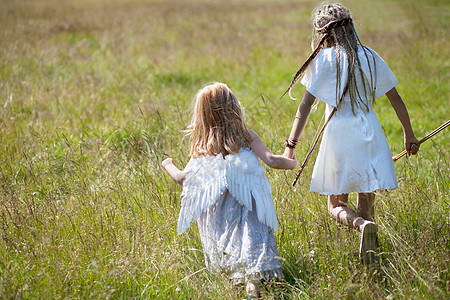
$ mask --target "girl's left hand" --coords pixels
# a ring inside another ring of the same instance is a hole
[[[417,154],[418,150],[419,152],[420,145],[418,144],[418,140],[413,136],[414,137],[406,138],[405,139],[405,147],[408,156]]]
[[[171,164],[174,164],[173,159],[169,157],[162,161],[161,165],[166,169],[167,166]]]

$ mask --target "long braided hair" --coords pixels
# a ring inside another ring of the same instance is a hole
[[[290,94],[292,87],[296,82],[302,76],[318,53],[322,49],[334,46],[337,62],[336,79],[336,107],[339,109],[347,92],[350,98],[352,111],[355,115],[355,108],[362,108],[367,111],[369,110],[369,104],[365,102],[366,95],[370,95],[371,101],[370,105],[375,104],[376,67],[373,55],[372,59],[375,70],[373,73],[367,52],[370,51],[367,47],[363,46],[354,27],[350,12],[349,10],[339,3],[333,4],[324,4],[317,7],[313,13],[313,37],[311,45],[313,49],[312,53],[296,73],[289,87],[282,96],[288,93],[291,98]],[[342,47],[347,57],[349,67],[348,74],[348,80],[344,83],[341,82],[341,59],[340,50]],[[362,70],[358,52],[359,45],[362,48],[369,67],[370,78],[366,78]],[[361,95],[357,85],[357,76],[360,76],[365,92]],[[340,97],[339,93],[342,84],[345,84],[343,92]]]

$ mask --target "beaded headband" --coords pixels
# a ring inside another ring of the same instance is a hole
[[[351,23],[353,19],[349,18],[345,18],[334,22],[329,23],[324,26],[320,28],[316,29],[316,31],[320,33],[324,33],[334,28],[347,25]]]

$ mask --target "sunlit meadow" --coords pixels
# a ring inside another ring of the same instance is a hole
[[[247,125],[258,133],[274,152],[281,153],[299,101],[280,98],[298,67],[310,53],[310,14],[318,1],[97,0],[0,0],[0,299],[22,298],[43,299],[55,298],[234,299],[246,298],[243,289],[234,287],[225,276],[208,272],[205,268],[200,240],[195,225],[180,237],[176,234],[181,188],[170,179],[159,164],[170,155],[181,168],[187,163],[189,139],[182,134],[191,117],[193,96],[203,85],[216,81],[226,82],[245,106]],[[296,172],[267,169],[281,230],[276,234],[286,280],[268,284],[262,295],[268,299],[346,298],[350,299],[450,299],[449,133],[448,129],[423,144],[419,155],[396,162],[398,190],[377,192],[376,220],[379,225],[380,267],[374,271],[364,268],[357,259],[358,234],[336,224],[326,213],[326,198],[308,192],[313,161],[309,165],[295,188],[291,185]],[[449,30],[450,2],[443,0],[402,0],[392,1],[348,0],[343,2],[352,12],[361,40],[381,54],[399,79],[398,90],[406,103],[416,135],[420,138],[449,119]],[[401,151],[403,136],[401,126],[386,98],[381,96],[375,108],[394,156]],[[311,116],[296,153],[300,161],[304,157],[323,117],[323,104]],[[299,83],[293,90],[293,96],[301,97],[305,89]]]

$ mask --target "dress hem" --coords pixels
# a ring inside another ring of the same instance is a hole
[[[244,283],[250,280],[270,280],[276,278],[276,279],[280,279],[284,278],[283,269],[282,267],[278,268],[256,272],[249,274],[243,275],[242,272],[236,272],[239,273],[234,275],[240,277],[234,277],[234,279],[232,275],[233,284],[235,284],[235,285]]]
[[[326,195],[328,196],[335,195],[339,195],[353,193],[353,192],[360,193],[372,193],[376,191],[376,190],[385,189],[396,189],[398,188],[397,184],[396,186],[390,187],[386,187],[378,188],[363,190],[355,190],[339,192],[331,193],[333,192],[326,192],[314,190],[310,190],[310,192],[318,193],[322,195]]]

